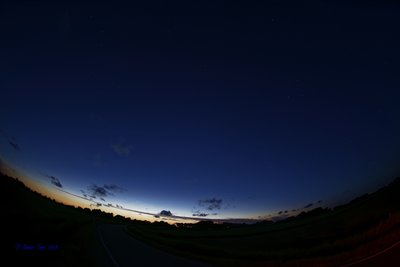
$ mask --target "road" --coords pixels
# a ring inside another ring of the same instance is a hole
[[[400,254],[400,241],[398,241],[398,242],[387,248],[375,254],[369,256],[365,258],[343,266],[341,267],[356,267],[389,266],[399,266]]]
[[[98,245],[96,258],[98,259],[97,265],[101,267],[106,267],[145,266],[182,266],[189,267],[191,266],[198,267],[207,265],[200,263],[166,253],[133,238],[126,230],[124,226],[120,225],[99,225],[97,229],[97,233],[100,245]]]
[[[109,225],[99,225],[97,229],[97,234],[99,241],[97,245],[97,266],[102,267],[114,267],[137,266],[193,266],[195,267],[200,266],[204,267],[208,265],[169,254],[146,244],[132,237],[127,231],[124,225]],[[356,267],[379,266],[398,266],[400,251],[400,241],[384,250],[360,260],[347,264],[341,267]]]

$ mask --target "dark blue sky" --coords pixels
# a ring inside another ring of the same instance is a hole
[[[189,3],[152,2],[123,6],[99,3],[83,4],[11,1],[0,6],[0,85],[2,96],[0,123],[1,128],[0,157],[36,180],[49,185],[57,179],[63,186],[63,190],[79,195],[90,194],[128,208],[156,213],[164,209],[181,216],[203,213],[209,218],[250,217],[264,216],[280,210],[301,208],[320,199],[325,206],[377,188],[398,175],[400,141],[399,32],[399,4],[350,1],[346,4],[311,2],[307,5],[289,1],[271,1],[267,4],[239,4],[229,1]],[[113,184],[122,190],[108,187]]]

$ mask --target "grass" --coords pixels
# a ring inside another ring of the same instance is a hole
[[[395,180],[392,184],[370,195],[366,195],[347,204],[332,210],[317,209],[305,214],[276,223],[268,222],[252,225],[233,225],[227,224],[217,225],[206,223],[191,225],[172,226],[165,223],[153,223],[129,220],[120,216],[114,216],[97,211],[85,210],[63,205],[31,191],[15,179],[1,175],[0,195],[5,196],[3,212],[5,224],[3,231],[8,233],[4,242],[8,251],[4,254],[12,259],[14,265],[67,266],[95,266],[98,261],[100,245],[96,235],[96,226],[100,223],[124,223],[131,235],[153,246],[171,253],[219,265],[265,266],[272,262],[307,262],[317,260],[326,263],[344,263],[370,255],[400,240],[400,179]],[[15,243],[38,244],[56,244],[60,246],[60,250],[43,252],[15,251]]]
[[[330,257],[357,250],[361,253],[360,247],[368,248],[368,253],[379,250],[400,239],[400,181],[398,180],[391,185],[370,195],[366,195],[344,206],[331,210],[321,210],[314,215],[306,215],[276,223],[264,224],[245,227],[232,227],[186,228],[180,229],[170,226],[161,224],[150,227],[146,225],[133,225],[128,228],[132,235],[152,245],[176,254],[220,264],[236,262],[257,262],[271,260],[282,261],[323,257]],[[363,256],[355,254],[351,257],[359,257]]]

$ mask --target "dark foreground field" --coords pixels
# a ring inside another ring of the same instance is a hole
[[[12,266],[175,266],[200,266],[204,265],[233,266],[347,266],[397,266],[400,259],[400,247],[396,244],[400,239],[400,179],[372,194],[361,197],[348,204],[331,210],[317,209],[277,223],[265,222],[254,225],[215,224],[203,222],[197,224],[173,226],[163,223],[152,223],[128,220],[120,216],[114,217],[103,212],[80,209],[60,204],[31,191],[20,182],[5,175],[1,175],[1,195],[3,199],[3,223],[2,254],[7,259],[12,260]]]
[[[391,185],[372,194],[361,197],[344,206],[338,207],[332,210],[316,209],[306,214],[277,223],[265,222],[250,226],[234,225],[207,225],[207,223],[199,224],[194,226],[177,228],[164,224],[158,224],[151,227],[137,225],[129,227],[130,232],[136,237],[151,243],[156,246],[176,254],[187,256],[221,265],[258,265],[263,266],[269,265],[306,266],[339,266],[354,263],[367,257],[378,253],[400,240],[400,180],[396,179]],[[386,261],[384,266],[397,266],[399,262],[390,262]],[[400,260],[400,253],[398,257],[396,260]]]

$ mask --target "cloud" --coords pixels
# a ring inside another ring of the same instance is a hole
[[[211,214],[205,213],[193,213],[192,216],[197,217],[206,217]]]
[[[20,150],[21,152],[21,149],[18,143],[17,142],[15,137],[10,137],[4,130],[0,129],[0,133],[7,141],[11,147],[15,150],[19,152]]]
[[[106,197],[113,196],[115,192],[116,193],[122,193],[128,190],[126,189],[114,184],[104,184],[103,186],[95,185],[97,184],[93,184],[87,187],[87,191],[81,190],[82,193],[85,198],[94,199],[99,199],[104,202],[106,202]]]
[[[88,198],[88,197],[85,191],[84,190],[80,190],[84,198]]]
[[[14,141],[8,141],[8,142],[16,151],[20,151],[20,146]]]
[[[45,174],[46,177],[49,178],[51,183],[57,187],[62,188],[63,188],[63,186],[58,178],[55,177],[50,175]]]
[[[172,212],[168,210],[163,210],[157,215],[166,216],[173,216]]]
[[[218,211],[222,209],[227,209],[232,207],[229,203],[225,203],[222,199],[214,197],[212,198],[198,200],[198,206],[192,208],[192,216],[195,217],[206,217],[212,215],[217,215],[220,214],[214,211]]]
[[[93,184],[87,188],[89,192],[90,197],[94,198],[98,197],[100,198],[104,198],[108,196],[113,195],[111,192],[107,191],[104,187],[98,186],[94,184]]]
[[[304,209],[311,208],[309,207],[313,206],[313,203],[311,203],[307,204],[305,207],[304,205]]]
[[[198,205],[207,209],[208,210],[212,211],[213,210],[220,210],[222,205],[223,200],[222,199],[218,199],[214,197],[214,198],[207,199],[201,200],[198,201]]]
[[[114,144],[111,146],[114,152],[120,156],[128,156],[130,154],[131,150],[131,146],[126,144],[127,143],[116,143],[118,144]]]
[[[114,184],[108,184],[110,185],[105,184],[104,187],[106,189],[113,192],[118,193],[122,193],[127,191],[127,189],[126,189]]]

